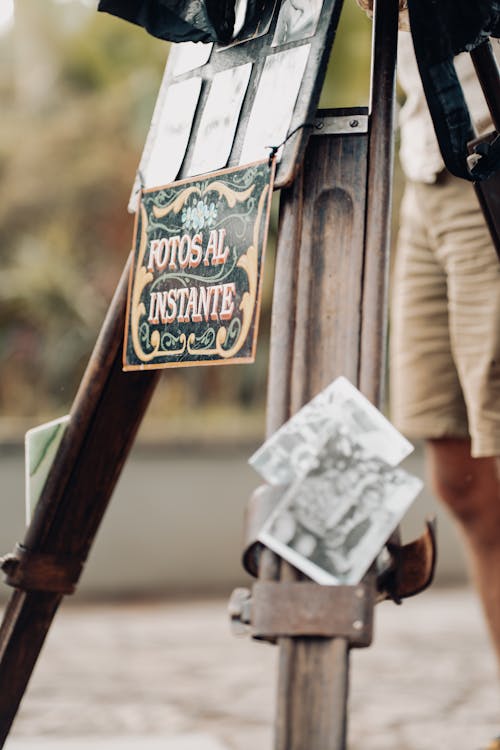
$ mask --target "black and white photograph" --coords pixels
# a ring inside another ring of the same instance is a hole
[[[199,125],[189,171],[194,175],[225,168],[233,145],[234,136],[252,69],[252,62],[239,66],[221,71],[214,76],[207,101]]]
[[[379,458],[366,454],[361,445],[351,438],[344,427],[339,426],[324,447],[325,458],[320,460],[321,469],[314,470],[289,488],[259,534],[260,541],[320,584],[355,584],[359,582],[421,489],[422,482],[399,467],[392,467]]]
[[[246,164],[269,156],[269,147],[280,145],[287,135],[309,56],[310,44],[304,45],[283,51],[267,57],[252,108],[240,157],[240,164]]]
[[[189,140],[202,86],[202,78],[194,77],[163,87],[157,103],[133,188],[129,204],[129,211],[136,212],[141,188],[149,188],[164,185],[175,180],[184,158]]]
[[[281,7],[273,40],[273,46],[277,46],[306,39],[315,33],[323,4],[322,0],[285,0]]]
[[[174,44],[169,55],[168,65],[171,66],[171,72],[173,78],[177,77],[204,65],[208,62],[213,47],[213,43],[191,42]]]
[[[334,381],[301,409],[265,442],[249,459],[250,465],[269,483],[275,485],[291,485],[315,470],[321,472],[335,454],[337,441],[350,439],[350,450],[358,450],[391,466],[395,466],[413,451],[413,447],[369,401],[342,375]],[[339,426],[343,427],[343,438],[339,433]]]

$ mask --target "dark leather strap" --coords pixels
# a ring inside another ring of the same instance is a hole
[[[437,554],[435,519],[426,521],[426,530],[419,538],[405,545],[388,544],[387,548],[392,557],[392,566],[378,579],[378,587],[384,598],[390,598],[399,603],[405,598],[416,595],[431,585],[434,577]]]
[[[488,178],[500,168],[500,138],[489,144],[486,151],[478,151],[475,159],[469,159],[468,143],[474,138],[474,130],[469,111],[454,65],[454,57],[462,51],[469,51],[486,41],[490,35],[496,36],[500,35],[500,2],[496,0],[483,0],[472,3],[468,0],[446,0],[438,4],[433,0],[408,0],[410,23],[416,58],[429,110],[445,165],[452,174],[470,181],[480,181]]]
[[[251,576],[258,577],[259,556],[263,546],[258,542],[257,537],[268,517],[281,498],[286,487],[276,487],[269,485],[261,485],[251,495],[245,510],[244,535],[244,548],[242,561],[244,567]]]

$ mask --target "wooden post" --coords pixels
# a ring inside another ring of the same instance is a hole
[[[375,405],[381,406],[385,371],[387,320],[387,300],[391,223],[392,185],[394,154],[395,91],[397,46],[398,4],[395,0],[377,0],[375,7],[372,62],[369,153],[368,158],[368,182],[366,212],[366,228],[363,279],[362,322],[359,369],[359,388]]]
[[[122,347],[129,269],[128,263],[111,305],[73,406],[70,421],[23,544],[28,551],[84,563],[143,415],[158,380],[158,372],[123,374],[122,369]],[[0,629],[0,748],[4,744],[53,618],[63,597],[57,592],[15,590],[7,606]],[[133,559],[126,563],[133,566]]]
[[[274,425],[269,418],[268,427],[270,433],[339,374],[344,374],[357,384],[359,341],[361,326],[361,304],[368,137],[366,133],[346,136],[318,136],[312,138],[300,177],[282,197],[281,219],[275,286],[280,287],[286,279],[279,274],[284,263],[293,292],[276,292],[273,310],[273,331],[269,396]],[[336,750],[344,747],[349,653],[346,639],[308,638],[281,638],[275,750]],[[289,356],[282,361],[274,349],[280,349],[280,322],[290,340]],[[281,580],[292,580],[298,577],[291,565],[281,562]],[[282,370],[287,358],[288,378]],[[352,112],[352,120],[362,115]],[[287,393],[287,404],[282,396]]]
[[[369,132],[364,134],[358,124],[367,114],[360,110],[322,112],[323,133],[336,129],[335,121],[346,117],[352,133],[313,136],[309,145],[302,170],[292,187],[282,193],[271,339],[267,431],[270,435],[290,416],[340,374],[344,374],[376,404],[380,404],[385,358],[386,307],[393,152],[393,124],[398,0],[379,0],[375,13],[371,110]],[[344,638],[281,637],[275,741],[275,750],[344,750],[346,741],[349,661],[349,642]],[[278,559],[266,549],[261,556],[259,578],[277,577]],[[281,561],[280,580],[296,580],[301,577],[290,564]]]

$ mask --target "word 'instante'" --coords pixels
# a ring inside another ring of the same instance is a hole
[[[182,323],[209,321],[230,320],[234,313],[236,288],[235,282],[211,285],[175,287],[165,291],[151,292],[150,297],[148,321],[151,324],[170,324],[175,321]],[[149,244],[148,271],[177,271],[197,268],[201,263],[205,266],[219,266],[227,261],[229,254],[229,246],[225,246],[226,229],[210,230],[205,249],[203,243],[203,233],[199,232],[191,236],[187,234],[152,240]]]

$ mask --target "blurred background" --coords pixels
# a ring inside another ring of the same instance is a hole
[[[108,15],[95,13],[96,1],[15,0],[15,23],[7,20],[8,0],[1,0],[5,17],[0,49],[0,87],[2,110],[0,129],[0,250],[2,267],[0,325],[0,407],[3,435],[20,434],[37,419],[44,420],[65,412],[69,408],[111,296],[131,246],[133,223],[126,207],[170,46],[146,34],[143,30]],[[253,366],[172,370],[162,381],[145,428],[168,434],[170,420],[182,414],[184,427],[188,416],[199,422],[200,408],[211,430],[218,431],[237,413],[238,431],[262,429],[272,281],[272,253],[276,231],[276,210],[273,218],[258,362]],[[336,64],[331,64],[321,106],[348,106],[367,102],[370,52],[370,23],[351,0],[347,2],[335,50]]]
[[[96,12],[96,0],[15,0],[1,0],[0,11],[0,374],[0,450],[3,493],[0,552],[5,553],[24,535],[23,436],[27,429],[68,412],[116,284],[132,245],[133,217],[125,210],[169,50],[169,45],[116,18]],[[256,364],[233,367],[206,367],[168,370],[162,377],[96,543],[80,587],[82,595],[115,595],[224,590],[245,578],[239,562],[244,504],[259,480],[247,465],[247,459],[263,439],[274,252],[279,194],[275,195],[266,265],[260,334]],[[352,0],[346,0],[320,104],[324,107],[367,105],[371,43],[371,23]],[[464,575],[452,531],[442,575],[448,580]],[[420,533],[421,520],[433,501],[429,498],[414,511]],[[141,552],[139,565],[123,566],[132,550]],[[395,199],[397,207],[401,180],[397,169]],[[422,470],[418,451],[415,471]]]
[[[248,640],[236,641],[229,632],[225,606],[233,586],[249,583],[240,563],[244,505],[259,481],[246,460],[263,440],[269,330],[278,203],[275,195],[266,263],[260,339],[255,365],[170,369],[162,377],[106,515],[75,596],[69,597],[53,626],[5,750],[79,750],[90,746],[103,750],[248,750],[271,747],[277,650]],[[119,20],[95,11],[96,0],[14,0],[0,0],[0,478],[1,485],[0,556],[24,537],[24,434],[27,429],[68,412],[132,242],[133,219],[126,208],[170,46]],[[494,670],[476,604],[467,589],[438,588],[397,608],[382,604],[375,646],[354,657],[352,749],[423,750],[429,747],[477,747],[498,729]],[[368,104],[371,25],[352,0],[346,0],[320,107],[352,106]],[[464,566],[454,530],[425,490],[403,522],[405,538],[420,535],[425,514],[439,513],[439,584],[464,583]],[[418,475],[423,473],[420,445],[406,467]],[[396,167],[394,235],[402,179]],[[0,587],[0,613],[11,591],[3,583]]]

